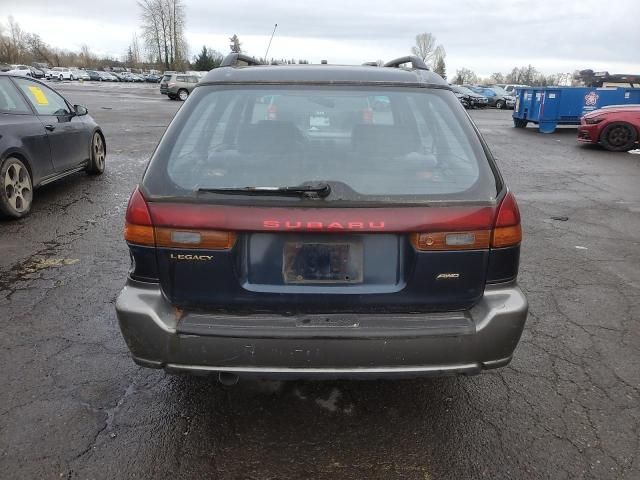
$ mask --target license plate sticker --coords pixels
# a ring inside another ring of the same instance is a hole
[[[285,244],[283,256],[283,270],[284,282],[288,284],[315,283],[339,283],[346,284],[361,283],[363,279],[363,258],[362,245],[358,243],[318,243],[290,242]]]

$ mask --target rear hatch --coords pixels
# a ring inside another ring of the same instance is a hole
[[[167,93],[168,89],[168,84],[171,79],[172,75],[163,75],[163,76],[160,81],[160,92],[163,93]]]
[[[133,274],[159,281],[166,298],[179,308],[231,312],[411,312],[465,310],[480,299],[487,281],[497,280],[491,258],[498,210],[507,196],[478,137],[455,96],[449,91],[405,88],[349,87],[199,87],[177,116],[154,155],[139,191],[132,198],[128,215],[129,242],[136,264]],[[153,233],[138,238],[135,233],[146,225]],[[494,246],[517,248],[518,240]],[[499,274],[503,279],[516,274],[508,269]]]

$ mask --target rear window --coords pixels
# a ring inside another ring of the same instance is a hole
[[[378,87],[227,87],[206,86],[195,89],[191,99],[179,112],[157,149],[143,181],[147,194],[163,196],[197,195],[197,190],[206,188],[296,186],[311,182],[329,182],[333,192],[325,201],[419,202],[436,199],[492,200],[496,195],[496,180],[478,137],[454,95],[450,91],[435,89]]]
[[[500,95],[505,96],[508,92],[501,87],[497,86],[494,86],[490,88],[497,94]]]
[[[161,80],[161,82],[165,83],[167,82],[171,79],[171,75],[164,75]]]

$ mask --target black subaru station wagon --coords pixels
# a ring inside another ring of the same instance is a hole
[[[171,372],[216,373],[223,382],[237,381],[238,376],[325,378],[473,374],[508,364],[521,335],[529,306],[516,281],[522,235],[518,207],[480,134],[445,81],[415,57],[402,57],[383,66],[265,65],[240,54],[231,54],[199,83],[167,129],[127,207],[125,233],[133,264],[116,306],[121,330],[137,364]]]

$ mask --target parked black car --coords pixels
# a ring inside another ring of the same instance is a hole
[[[489,106],[494,107],[498,109],[502,109],[507,108],[507,101],[508,103],[507,95],[504,95],[492,88],[481,86],[475,85],[477,86],[469,86],[469,88],[476,93],[485,96],[488,100]]]
[[[32,78],[40,79],[45,77],[45,72],[42,70],[38,68],[31,66],[30,69]]]
[[[97,71],[91,70],[86,70],[86,72],[89,76],[91,81],[101,81],[101,77],[99,73]]]
[[[0,73],[0,213],[17,219],[28,214],[32,206],[34,189],[73,173],[84,170],[93,175],[102,174],[105,168],[106,146],[102,131],[83,106],[71,104],[55,91],[43,83],[23,76]]]
[[[489,100],[485,96],[478,94],[467,88],[463,86],[457,85],[450,85],[457,97],[469,105],[465,108],[483,108],[489,106]]]

